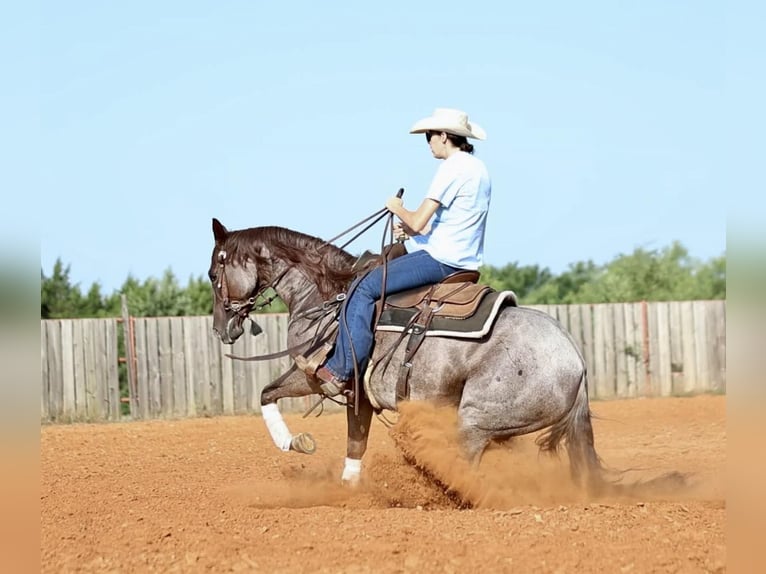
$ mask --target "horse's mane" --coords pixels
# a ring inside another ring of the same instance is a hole
[[[231,231],[226,239],[225,248],[232,258],[240,261],[250,259],[254,261],[259,268],[274,259],[285,260],[293,266],[301,269],[310,280],[316,284],[323,298],[328,298],[340,292],[344,292],[354,273],[352,267],[356,259],[352,255],[333,245],[327,244],[322,239],[281,227],[268,226]],[[269,256],[263,256],[263,247],[267,248]]]

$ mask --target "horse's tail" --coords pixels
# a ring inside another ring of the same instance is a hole
[[[570,410],[561,419],[546,430],[536,441],[542,451],[555,453],[559,450],[561,443],[565,442],[570,462],[570,468],[573,479],[579,483],[584,474],[588,489],[594,493],[602,492],[607,483],[604,479],[604,468],[594,446],[594,439],[591,421],[592,414],[589,408],[587,374],[584,368],[575,400]]]

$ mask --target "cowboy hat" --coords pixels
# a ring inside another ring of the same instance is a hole
[[[437,108],[431,116],[420,120],[414,124],[410,131],[411,134],[423,133],[429,131],[441,131],[460,136],[481,140],[486,140],[486,133],[481,127],[474,123],[469,123],[467,114],[460,110],[444,108]]]

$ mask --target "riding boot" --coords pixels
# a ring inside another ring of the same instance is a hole
[[[333,397],[343,393],[348,383],[339,379],[332,374],[329,370],[322,366],[316,371],[315,376],[320,382],[320,387],[325,395],[329,397]]]

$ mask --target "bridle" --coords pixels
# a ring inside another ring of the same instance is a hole
[[[258,309],[269,306],[278,296],[274,295],[266,299],[266,301],[256,306],[257,299],[269,288],[274,288],[279,281],[284,277],[288,270],[286,269],[277,275],[273,280],[259,288],[256,280],[256,289],[254,293],[245,300],[233,300],[229,299],[228,283],[226,278],[225,267],[227,252],[223,249],[218,252],[218,261],[217,286],[220,292],[224,310],[228,312],[232,312],[239,316],[244,321],[254,309]]]

